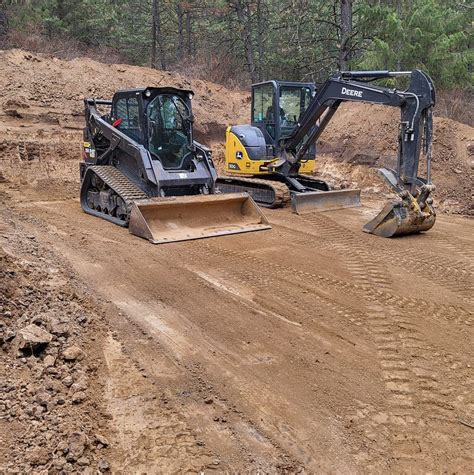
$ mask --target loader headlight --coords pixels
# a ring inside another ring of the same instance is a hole
[[[151,91],[150,90],[146,90],[145,93],[145,95],[148,99],[151,95]]]

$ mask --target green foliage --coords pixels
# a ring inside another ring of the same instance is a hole
[[[167,67],[197,74],[212,80],[245,83],[250,77],[261,80],[274,78],[321,81],[340,66],[341,35],[340,0],[158,0],[157,4],[159,13],[159,35],[154,37],[162,46],[158,51]],[[439,88],[472,87],[472,4],[465,0],[353,0],[352,35],[350,42],[350,68],[355,69],[424,69],[431,75]],[[152,0],[38,0],[34,2],[18,0],[0,3],[7,14],[9,28],[18,31],[38,30],[47,37],[70,38],[92,48],[115,48],[131,63],[149,65],[151,61],[153,34]]]
[[[433,78],[438,88],[452,88],[458,86],[472,86],[472,75],[473,51],[470,47],[472,40],[472,28],[468,4],[450,2],[439,0],[399,0],[401,8],[379,5],[364,10],[366,25],[377,25],[374,31],[374,39],[368,43],[365,53],[356,61],[357,67],[371,69],[412,69],[417,68],[427,71]]]

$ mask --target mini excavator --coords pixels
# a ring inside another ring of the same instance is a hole
[[[435,103],[435,90],[431,77],[419,70],[407,71],[351,71],[334,73],[317,89],[310,83],[291,83],[279,81],[270,81],[252,85],[252,125],[239,125],[228,127],[226,134],[225,162],[227,175],[217,178],[217,188],[225,193],[246,191],[259,205],[272,208],[284,206],[289,200],[295,213],[360,206],[360,190],[331,190],[326,182],[306,174],[315,170],[315,144],[341,103],[349,101],[379,104],[401,108],[398,157],[396,169],[382,168],[377,171],[399,199],[387,204],[377,216],[363,227],[363,231],[385,237],[416,233],[428,230],[434,225],[436,216],[432,203],[431,164],[433,129],[432,109]],[[408,88],[404,91],[371,84],[375,80],[397,77],[408,76],[410,80]],[[421,151],[426,159],[425,176],[417,176]]]
[[[245,192],[229,194],[218,193],[215,186],[217,175],[209,149],[193,140],[193,116],[191,108],[192,91],[166,87],[147,87],[116,92],[111,100],[85,98],[85,124],[83,149],[84,160],[80,165],[81,188],[80,195],[81,206],[85,212],[129,229],[132,234],[145,238],[155,244],[269,229],[267,220],[251,197]]]

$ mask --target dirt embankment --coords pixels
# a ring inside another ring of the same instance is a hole
[[[222,86],[200,80],[190,80],[178,74],[141,67],[117,64],[109,65],[85,58],[66,61],[40,54],[35,54],[20,50],[0,51],[0,127],[2,131],[0,139],[0,170],[6,178],[18,180],[22,178],[29,183],[45,179],[78,181],[77,164],[81,156],[82,129],[84,125],[83,97],[110,98],[116,90],[145,86],[171,86],[194,90],[193,106],[195,117],[195,138],[208,145],[223,140],[226,125],[235,122],[241,123],[248,120],[246,115],[248,99],[247,95],[229,90]]]

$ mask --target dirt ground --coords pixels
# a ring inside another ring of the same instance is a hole
[[[14,88],[8,83],[9,96],[2,96],[0,159],[0,365],[2,369],[0,400],[0,473],[92,473],[112,471],[118,473],[248,472],[263,473],[399,473],[430,472],[469,473],[474,465],[474,378],[473,369],[474,305],[474,223],[466,216],[439,214],[435,227],[425,234],[389,240],[362,233],[361,228],[382,206],[366,197],[362,208],[296,216],[286,209],[264,211],[273,227],[268,231],[156,246],[130,235],[127,230],[84,214],[79,207],[77,182],[80,121],[79,95],[70,97],[78,116],[55,110],[54,101],[37,105],[33,89],[22,94],[29,107],[4,107]],[[66,88],[57,69],[68,64],[20,52],[6,52],[10,76],[16,68],[28,75],[27,63],[50,83],[47,93],[63,95]],[[33,324],[50,335],[50,342],[34,348],[17,349],[24,326]],[[328,151],[322,164],[336,177],[348,164],[343,151]],[[454,159],[469,166],[468,146],[473,129],[467,128]],[[452,204],[458,214],[471,196],[463,190]],[[198,125],[204,137],[213,120],[223,121],[217,114]],[[245,96],[229,96],[229,104],[245,104]],[[100,63],[78,60],[69,62],[84,68]],[[458,174],[446,174],[446,183]]]

